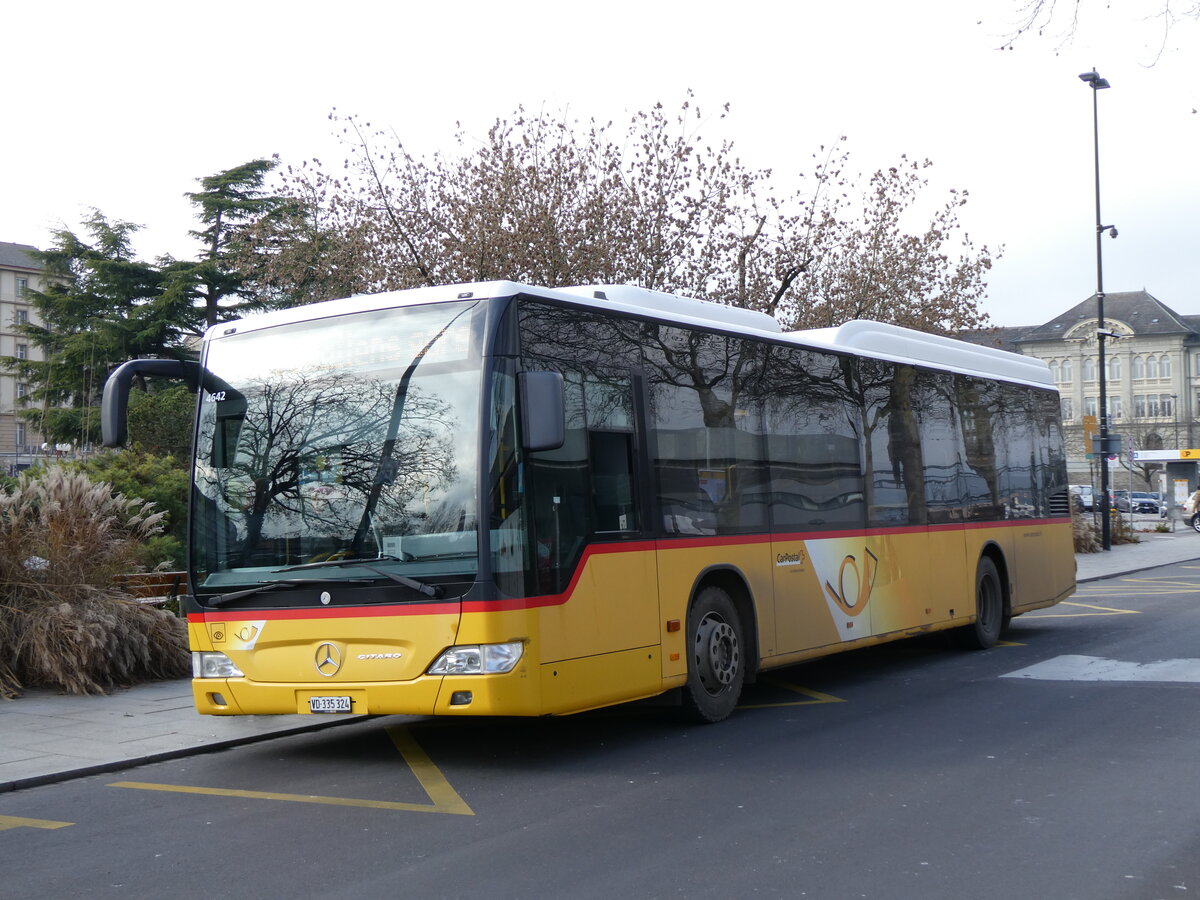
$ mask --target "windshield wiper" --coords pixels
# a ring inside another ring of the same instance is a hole
[[[440,598],[442,594],[441,588],[412,578],[372,566],[369,562],[380,560],[402,561],[398,557],[387,555],[377,557],[371,557],[365,560],[357,559],[328,560],[319,562],[296,565],[274,570],[276,573],[335,567],[357,567],[367,570],[417,591],[432,598]]]
[[[477,555],[476,550],[471,550],[424,554],[408,554],[406,561],[419,561],[440,560],[473,558]]]
[[[332,581],[329,579],[281,579],[261,583],[253,587],[218,595],[211,598],[200,598],[205,605],[211,607],[218,607],[252,595],[280,588],[314,584],[324,581]],[[346,583],[339,579],[335,583]]]

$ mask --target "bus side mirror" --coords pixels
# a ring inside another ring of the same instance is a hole
[[[200,368],[197,362],[166,359],[138,359],[124,363],[111,373],[104,386],[101,410],[102,442],[105,447],[122,447],[127,440],[127,412],[129,392],[133,378],[138,375],[149,375],[184,380],[193,391],[197,388],[200,378]]]
[[[523,430],[522,445],[527,452],[559,449],[565,441],[565,421],[563,377],[558,371],[518,372],[518,384],[522,405]]]

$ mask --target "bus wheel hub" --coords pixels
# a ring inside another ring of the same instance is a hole
[[[696,633],[695,660],[701,682],[710,693],[720,691],[732,682],[740,662],[740,651],[734,629],[718,616],[710,613],[700,623]]]

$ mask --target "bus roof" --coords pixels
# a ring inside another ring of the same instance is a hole
[[[786,336],[808,346],[825,347],[846,352],[935,367],[990,378],[996,378],[1040,386],[1055,387],[1047,364],[1040,359],[889,324],[863,320],[853,320],[835,328],[788,332]]]
[[[620,311],[675,323],[745,334],[809,347],[884,359],[1050,388],[1054,387],[1047,364],[1043,360],[883,323],[855,319],[836,328],[783,332],[776,320],[767,313],[625,285],[600,284],[553,288],[537,287],[510,281],[493,281],[427,287],[357,296],[269,312],[215,325],[206,332],[205,340],[268,327],[361,312],[466,299],[528,295],[609,311]]]

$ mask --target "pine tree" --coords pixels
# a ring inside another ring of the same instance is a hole
[[[236,261],[236,252],[246,229],[265,219],[282,214],[286,202],[283,198],[269,194],[262,189],[266,175],[278,164],[275,160],[256,159],[213,175],[197,179],[203,190],[184,194],[196,206],[203,229],[190,232],[204,247],[197,261],[168,261],[165,270],[168,297],[186,298],[193,305],[203,309],[203,317],[207,326],[262,306],[263,302],[246,285],[246,280]]]
[[[130,240],[140,226],[122,221],[111,221],[95,210],[84,224],[87,240],[66,228],[55,233],[53,247],[39,254],[46,278],[45,289],[28,291],[37,321],[13,327],[41,351],[42,360],[0,357],[0,365],[31,386],[23,416],[54,442],[86,443],[98,440],[99,420],[97,412],[105,380],[112,368],[128,359],[145,356],[181,358],[187,355],[184,336],[195,332],[199,323],[187,303],[164,295],[164,272],[156,265],[135,259]]]

